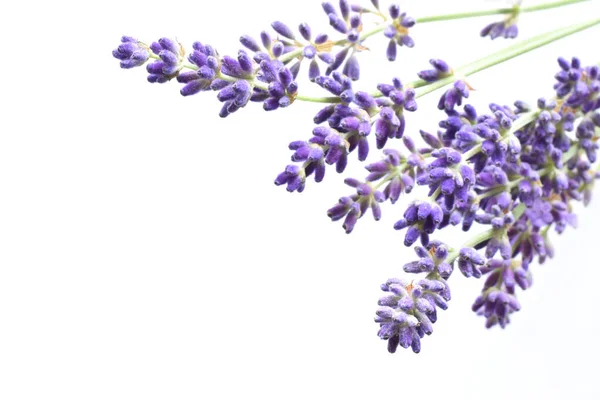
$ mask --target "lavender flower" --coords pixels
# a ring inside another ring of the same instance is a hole
[[[136,39],[128,36],[123,36],[121,39],[121,43],[112,53],[115,58],[119,59],[121,68],[128,69],[140,66],[146,63],[150,56],[150,53],[148,47],[140,42]]]
[[[192,64],[198,67],[198,70],[189,71],[180,73],[177,77],[178,82],[186,84],[180,91],[183,96],[193,95],[210,89],[213,82],[219,74],[219,61],[215,50],[209,45],[204,45],[198,41],[193,44],[193,52],[189,54],[188,59]],[[228,84],[223,81],[220,83]]]
[[[257,79],[268,84],[268,98],[264,99],[263,108],[267,111],[271,111],[281,107],[285,108],[291,104],[297,95],[298,85],[294,80],[293,73],[279,61],[269,61],[263,60],[260,64],[260,68]],[[262,98],[261,93],[257,91],[255,94],[256,101]],[[267,96],[265,92],[263,96]]]
[[[383,191],[384,198],[394,204],[399,198],[402,192],[407,194],[411,192],[414,186],[415,174],[415,168],[418,162],[412,156],[408,158],[404,157],[397,150],[391,149],[385,149],[383,152],[385,156],[383,160],[371,164],[365,167],[370,173],[365,180],[372,182],[383,180],[387,183]]]
[[[465,81],[461,80],[457,80],[454,84],[452,88],[449,89],[443,94],[438,103],[438,108],[441,110],[452,111],[456,105],[461,106],[463,98],[469,98],[469,87]]]
[[[355,7],[351,7],[347,0],[339,0],[339,12],[331,3],[327,2],[322,3],[323,10],[328,16],[330,26],[339,33],[346,35],[347,45],[341,50],[335,54],[326,71],[327,76],[344,64],[343,73],[353,80],[358,80],[360,77],[360,68],[358,59],[356,53],[364,49],[361,45],[360,32],[362,28],[362,9]]]
[[[369,208],[371,209],[375,220],[378,221],[381,217],[381,210],[379,204],[385,200],[383,193],[373,188],[368,182],[364,183],[352,178],[347,178],[344,182],[349,186],[356,188],[356,194],[348,197],[342,197],[338,204],[328,210],[327,214],[334,222],[345,217],[343,227],[346,233],[350,233],[353,229],[358,219],[362,217]]]
[[[488,275],[481,295],[477,297],[472,307],[473,310],[486,318],[486,327],[489,328],[497,324],[504,328],[510,321],[509,315],[521,309],[520,304],[515,296],[515,287],[518,285],[523,290],[529,288],[532,282],[531,278],[531,274],[519,266],[519,263],[512,260],[491,260],[481,269],[483,273]]]
[[[489,36],[493,40],[499,37],[510,38],[516,38],[518,35],[518,29],[517,22],[519,11],[519,7],[517,4],[514,8],[514,12],[510,14],[502,21],[489,24],[482,29],[480,33],[481,37]]]
[[[479,254],[475,249],[471,248],[462,248],[459,253],[458,266],[462,274],[466,277],[473,277],[477,278],[481,277],[482,273],[479,268],[486,263],[486,258]]]
[[[433,278],[438,275],[445,280],[449,278],[453,271],[452,265],[445,261],[448,255],[448,246],[437,240],[429,242],[426,247],[416,246],[414,248],[420,260],[409,262],[403,266],[403,270],[407,273],[430,273]]]
[[[184,51],[181,45],[172,39],[166,38],[162,38],[157,41],[159,42],[154,42],[149,46],[153,53],[159,57],[159,59],[146,65],[149,74],[148,81],[152,83],[164,83],[176,77],[181,69],[184,55]]]
[[[447,303],[450,299],[449,287],[443,278],[431,279],[425,279],[419,280],[417,284],[398,279],[390,279],[380,287],[385,292],[390,294],[378,300],[380,307],[376,313],[375,321],[380,324],[378,335],[381,339],[388,341],[388,351],[393,354],[399,345],[404,348],[411,347],[414,353],[419,353],[421,349],[421,338],[432,333],[433,329],[432,325],[437,321],[437,307],[443,310],[447,309]]]
[[[415,98],[415,92],[413,88],[404,89],[400,79],[394,78],[391,84],[379,84],[378,89],[384,97],[380,99],[378,103],[380,107],[379,114],[380,118],[377,120],[375,132],[377,140],[377,147],[381,149],[384,147],[388,139],[398,138],[402,138],[406,127],[404,115],[404,110],[412,112],[417,110],[417,104]]]
[[[559,58],[558,62],[562,70],[555,75],[557,82],[554,86],[559,98],[567,98],[565,106],[572,107],[581,107],[582,111],[586,113],[600,108],[600,98],[598,95],[600,92],[600,69],[597,65],[589,67],[583,68],[578,58],[573,58],[570,63],[563,58]]]
[[[292,166],[288,166],[285,171],[278,175],[275,181],[276,185],[288,184],[288,191],[303,191],[305,184],[305,179],[314,173],[316,182],[321,182],[325,174],[325,164],[336,165],[336,170],[339,174],[345,170],[348,160],[348,155],[356,149],[358,149],[359,160],[365,160],[368,154],[368,144],[366,137],[370,131],[370,123],[361,110],[339,105],[332,108],[330,119],[334,118],[336,123],[329,123],[338,127],[338,129],[320,125],[314,128],[312,138],[308,141],[294,141],[288,147],[295,151],[291,161],[304,163],[301,167],[292,169],[299,178],[302,184],[289,186],[288,171]],[[343,118],[337,119],[343,114]]]
[[[432,82],[452,75],[453,72],[446,62],[440,59],[432,59],[428,62],[435,68],[430,70],[424,70],[419,72],[418,75],[420,78],[428,82]]]
[[[219,115],[224,118],[243,107],[250,101],[253,96],[253,89],[249,81],[254,78],[254,62],[244,50],[239,50],[237,59],[227,56],[222,57],[221,69],[221,73],[235,79],[234,81],[223,79],[214,80],[212,86],[213,90],[219,90],[217,97],[220,101],[224,103]],[[263,100],[262,96],[257,100]]]
[[[406,13],[401,13],[399,5],[391,5],[389,8],[389,14],[392,20],[391,24],[387,26],[384,32],[385,36],[390,39],[387,50],[387,57],[389,61],[395,61],[397,54],[397,47],[405,46],[410,48],[414,47],[414,41],[409,34],[409,29],[415,25],[416,21],[415,19],[406,15]]]
[[[394,229],[399,230],[407,229],[404,240],[404,245],[408,247],[414,244],[420,238],[422,244],[425,246],[429,243],[429,235],[433,233],[442,221],[444,214],[441,208],[437,203],[433,203],[426,201],[415,201],[405,210],[404,217],[395,223]]]

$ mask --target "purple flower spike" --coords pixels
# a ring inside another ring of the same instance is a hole
[[[124,36],[121,39],[121,43],[112,53],[114,57],[120,60],[120,68],[128,69],[140,66],[146,63],[150,55],[148,47],[139,42],[135,38]]]
[[[421,338],[433,332],[433,325],[437,320],[437,308],[445,310],[450,299],[450,293],[446,280],[431,272],[426,278],[416,282],[409,282],[398,279],[390,279],[380,287],[387,295],[379,300],[379,308],[376,312],[375,322],[380,324],[378,335],[381,339],[388,341],[388,351],[393,354],[398,347],[411,348],[415,353],[419,353],[421,349]]]
[[[374,189],[368,182],[363,183],[355,179],[349,178],[345,180],[346,184],[356,189],[356,194],[348,197],[343,197],[339,200],[338,204],[327,210],[327,214],[333,222],[339,220],[345,217],[343,227],[346,233],[351,233],[358,219],[362,217],[370,207],[374,218],[377,222],[381,217],[381,210],[379,205],[384,199],[383,193]]]

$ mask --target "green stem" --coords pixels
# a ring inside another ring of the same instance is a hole
[[[549,9],[555,8],[582,2],[590,0],[561,0],[532,6],[522,7],[515,7],[467,12],[434,16],[417,18],[417,22],[421,23],[460,19],[475,17],[486,16],[501,14],[526,13]]]
[[[339,97],[314,97],[308,96],[298,95],[295,100],[297,101],[301,101],[317,103],[325,103],[330,104],[339,103],[340,101]]]

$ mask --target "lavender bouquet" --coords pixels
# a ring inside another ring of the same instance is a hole
[[[516,293],[532,285],[532,262],[543,263],[555,253],[549,235],[551,229],[559,233],[576,224],[573,203],[589,204],[595,181],[600,175],[596,166],[600,121],[600,65],[585,65],[577,58],[559,58],[553,89],[531,106],[517,99],[513,106],[491,103],[487,111],[466,103],[473,89],[466,80],[469,76],[567,36],[600,24],[599,18],[556,29],[456,68],[442,59],[430,59],[430,66],[419,72],[415,81],[391,77],[370,90],[358,90],[367,39],[387,41],[386,58],[391,62],[419,42],[410,31],[417,24],[498,14],[501,19],[482,28],[481,37],[515,39],[518,35],[517,18],[522,14],[571,5],[585,0],[561,0],[528,7],[519,3],[507,8],[413,18],[396,4],[384,7],[376,0],[366,4],[351,4],[345,0],[336,5],[326,2],[321,5],[333,32],[317,34],[306,22],[293,29],[279,20],[272,24],[273,31],[263,31],[259,38],[243,35],[237,56],[221,55],[207,43],[194,42],[189,53],[175,39],[163,38],[148,44],[126,35],[112,54],[124,69],[145,66],[149,83],[179,82],[182,96],[190,96],[207,91],[217,92],[221,117],[227,117],[252,103],[261,103],[265,112],[294,106],[300,102],[323,103],[323,107],[314,115],[312,136],[290,143],[291,163],[277,174],[274,183],[290,192],[302,192],[313,182],[323,182],[329,168],[343,174],[354,151],[362,163],[374,149],[381,152],[380,160],[366,165],[367,175],[361,179],[347,177],[344,182],[353,189],[326,212],[332,221],[341,221],[345,233],[352,233],[359,219],[370,212],[375,220],[382,218],[382,205],[402,200],[404,216],[392,226],[402,232],[404,246],[413,247],[417,256],[403,265],[407,277],[389,279],[380,286],[385,295],[379,299],[375,320],[379,327],[378,337],[387,341],[388,351],[394,353],[399,346],[420,352],[422,338],[432,333],[438,310],[446,310],[451,297],[449,282],[455,267],[467,278],[484,278],[482,292],[473,302],[472,310],[485,318],[485,327],[506,327],[512,314],[521,309]],[[445,114],[436,133],[407,126],[405,114],[418,111],[417,99],[439,90],[443,92],[436,107]],[[460,243],[445,243],[434,237],[439,230],[456,226],[466,232],[478,225],[489,227]],[[302,87],[311,84],[318,86],[326,94],[322,97],[304,96]],[[408,196],[418,185],[427,188],[427,195],[409,200]]]

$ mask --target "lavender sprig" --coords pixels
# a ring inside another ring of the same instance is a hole
[[[403,217],[393,227],[404,231],[404,246],[412,246],[420,239],[421,246],[414,247],[419,259],[404,264],[405,273],[426,275],[420,280],[389,279],[381,288],[389,294],[380,300],[376,320],[380,325],[379,336],[388,341],[388,350],[393,353],[399,345],[419,353],[423,336],[431,334],[437,318],[437,308],[446,309],[450,296],[448,282],[456,261],[463,276],[486,279],[482,291],[472,309],[486,318],[486,326],[507,326],[510,316],[521,309],[515,288],[528,289],[532,282],[530,267],[533,261],[543,262],[555,253],[548,236],[551,228],[560,233],[577,222],[571,206],[578,201],[589,203],[594,183],[600,175],[592,166],[597,160],[600,119],[600,67],[583,67],[579,59],[559,59],[560,72],[556,75],[556,98],[538,100],[536,108],[517,100],[515,108],[491,103],[487,114],[469,104],[459,109],[471,93],[465,77],[599,23],[600,19],[543,34],[453,70],[443,60],[431,59],[432,69],[419,72],[419,80],[404,85],[398,78],[378,86],[374,94],[357,89],[354,84],[360,77],[359,56],[365,40],[380,33],[389,39],[387,59],[396,60],[398,47],[412,47],[415,43],[408,30],[418,23],[496,14],[508,15],[504,22],[491,24],[481,33],[493,37],[516,37],[516,15],[575,3],[582,0],[565,0],[534,6],[411,19],[395,4],[382,13],[378,1],[372,0],[373,9],[340,1],[338,6],[322,3],[335,35],[344,35],[337,41],[324,32],[314,36],[309,23],[299,24],[298,33],[279,20],[270,25],[275,34],[263,30],[258,41],[246,34],[239,39],[246,50],[239,50],[236,57],[220,56],[214,48],[196,41],[188,54],[177,41],[164,37],[148,46],[127,36],[113,53],[124,69],[146,65],[149,82],[164,83],[175,78],[182,84],[181,95],[188,96],[210,90],[217,92],[217,99],[223,103],[220,115],[225,117],[253,102],[260,102],[267,111],[288,107],[297,100],[328,103],[315,116],[311,139],[291,142],[292,161],[275,180],[276,185],[285,185],[288,191],[303,191],[310,175],[318,182],[323,181],[328,165],[334,165],[338,173],[345,171],[351,153],[356,150],[358,161],[366,161],[373,139],[377,148],[383,150],[383,159],[367,165],[368,175],[362,180],[347,178],[344,182],[355,190],[327,211],[333,221],[343,220],[343,229],[349,234],[370,208],[375,220],[381,219],[383,202],[397,203],[402,193],[409,194],[416,185],[428,188],[427,196],[408,202]],[[425,146],[418,148],[407,129],[404,113],[417,111],[417,98],[449,85],[437,107],[444,112],[437,134],[420,130]],[[477,224],[491,227],[455,249],[435,239],[437,231],[456,225],[467,231]],[[313,98],[299,92],[298,75],[305,60],[309,61],[308,78],[331,96]],[[383,18],[383,23],[365,31],[368,16]],[[392,148],[397,142],[400,138],[406,151]]]

